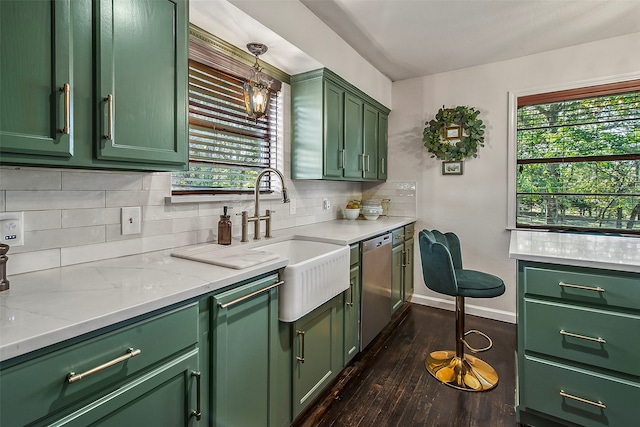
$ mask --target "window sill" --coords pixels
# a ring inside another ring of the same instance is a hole
[[[206,194],[200,195],[173,195],[165,198],[166,203],[170,204],[191,203],[225,202],[253,201],[256,197],[252,194],[218,194],[216,195]],[[260,195],[260,200],[277,200],[282,198],[281,193],[273,193],[271,194],[266,194]]]

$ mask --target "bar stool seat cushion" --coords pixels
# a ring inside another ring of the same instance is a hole
[[[500,296],[505,292],[505,286],[503,281],[498,277],[491,274],[473,270],[460,269],[455,271],[455,274],[458,287],[456,295],[464,297],[489,298]]]

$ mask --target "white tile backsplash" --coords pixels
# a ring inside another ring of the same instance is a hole
[[[53,229],[57,229],[61,228],[61,210],[44,210],[40,211],[24,211],[24,226],[23,228],[25,232],[29,231]]]
[[[84,171],[64,171],[62,174],[62,190],[108,190],[131,191],[143,189],[143,175],[132,173],[106,172]]]
[[[254,201],[251,195],[242,200],[171,203],[165,199],[171,194],[171,174],[162,172],[139,172],[82,171],[0,166],[0,211],[16,211],[25,213],[25,245],[11,248],[9,252],[8,271],[10,275],[194,244],[217,241],[217,223],[225,205],[233,207],[230,211],[234,236],[240,236],[241,220],[237,214],[244,210],[253,215]],[[362,187],[361,183],[325,181],[293,181],[286,179],[290,197],[296,200],[298,210],[294,216],[289,213],[289,205],[283,203],[279,197],[262,196],[260,200],[261,211],[268,209],[274,210],[272,228],[275,236],[279,229],[342,218],[340,208],[349,200],[362,198]],[[142,234],[122,236],[120,211],[123,206],[142,206]],[[323,211],[321,201],[328,197],[333,207],[328,211]],[[264,222],[260,227],[264,234]],[[290,155],[286,149],[285,158]]]
[[[11,190],[7,190],[6,197],[6,211],[13,211],[39,210],[54,209],[102,208],[105,207],[105,191],[54,191],[50,190],[46,191],[42,190],[27,191],[19,190],[15,191]]]

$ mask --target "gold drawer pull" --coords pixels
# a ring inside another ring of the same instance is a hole
[[[593,291],[602,293],[606,290],[602,288],[598,286],[599,287],[591,287],[579,285],[577,285],[565,283],[561,281],[560,283],[559,281],[559,286],[564,287]]]
[[[601,401],[596,402],[582,398],[565,393],[563,390],[560,390],[560,396],[578,401],[584,403],[595,406],[602,409],[606,409],[606,405],[601,402]]]
[[[253,292],[244,296],[223,304],[219,303],[219,308],[225,309],[236,304],[260,294],[280,285],[284,284],[284,281],[280,281],[271,285]]]
[[[196,383],[197,388],[196,390],[197,394],[196,398],[197,402],[196,403],[196,409],[191,411],[190,416],[195,417],[197,421],[200,421],[202,416],[201,405],[201,372],[197,371],[192,371],[191,376],[196,378]]]
[[[107,368],[132,358],[141,354],[141,350],[137,349],[129,348],[126,354],[89,370],[79,374],[75,374],[74,372],[70,372],[67,376],[67,382],[72,383],[76,382],[84,378],[99,372]]]
[[[560,334],[563,335],[567,336],[586,340],[601,343],[606,343],[606,340],[600,337],[596,338],[586,336],[567,332],[564,330],[559,330]]]

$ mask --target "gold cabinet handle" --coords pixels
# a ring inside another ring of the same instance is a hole
[[[566,393],[562,390],[560,390],[559,395],[563,397],[571,399],[597,407],[602,409],[606,409],[606,405],[599,401],[596,402],[576,396]]]
[[[191,376],[196,378],[196,387],[197,385],[196,394],[197,392],[196,401],[197,399],[196,405],[196,409],[191,411],[190,416],[195,417],[197,421],[200,421],[202,416],[201,409],[201,372],[197,371],[192,371]]]
[[[226,303],[220,303],[218,304],[220,308],[225,309],[229,307],[251,298],[257,295],[284,284],[284,281],[280,281],[273,284],[236,299]]]
[[[345,303],[347,304],[347,305],[352,307],[354,304],[354,289],[353,291],[354,284],[352,281],[350,284],[350,302]]]
[[[70,83],[66,83],[59,89],[64,95],[64,121],[63,128],[58,131],[68,136],[70,133]]]
[[[345,149],[341,149],[343,150],[340,150],[341,154],[341,162],[340,169],[345,169]]]
[[[402,261],[401,265],[402,267],[406,267],[407,266],[406,261],[406,251],[404,250],[400,253],[402,253]]]
[[[71,372],[67,375],[67,382],[72,383],[76,382],[84,378],[99,372],[107,368],[132,358],[141,354],[141,350],[137,349],[129,348],[126,354],[103,364],[86,371],[82,373],[78,374]]]
[[[107,102],[107,134],[103,136],[107,140],[113,140],[113,95],[109,93],[105,99],[103,100]]]
[[[602,288],[598,286],[599,287],[591,287],[579,285],[571,284],[566,283],[561,281],[558,286],[570,288],[577,289],[592,291],[603,293],[606,291]]]
[[[412,265],[411,264],[411,257],[412,259],[411,253],[411,249],[408,249],[404,252],[406,252],[406,266]]]
[[[381,173],[385,174],[385,159],[383,158],[379,159],[381,160]]]
[[[606,340],[600,337],[596,338],[591,337],[573,333],[567,332],[565,330],[561,330],[558,332],[562,335],[577,338],[595,342],[602,343],[606,343]]]
[[[300,337],[301,335],[301,355],[296,357],[296,359],[302,363],[306,362],[305,361],[305,331],[301,330],[297,330],[296,332]]]
[[[370,155],[364,155],[366,158],[366,170],[364,171],[369,172],[370,170]]]

